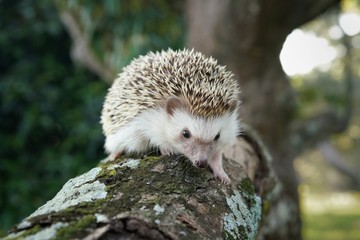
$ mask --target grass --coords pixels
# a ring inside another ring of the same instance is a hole
[[[336,193],[329,193],[315,194],[300,189],[303,225],[303,236],[304,240],[360,240],[360,193],[357,192],[353,193],[348,192]]]

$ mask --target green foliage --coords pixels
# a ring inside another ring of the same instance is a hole
[[[68,0],[70,1],[56,0],[57,5],[60,11],[65,11],[69,13],[76,19],[83,34],[89,42],[97,57],[109,68],[116,72],[133,58],[146,53],[150,50],[159,50],[170,47],[174,49],[183,48],[185,36],[183,31],[184,27],[180,4],[184,5],[179,1],[155,0],[154,1],[140,0],[131,1],[125,0],[91,1],[86,1],[82,0],[76,1]]]
[[[27,1],[1,1],[0,6],[0,48],[2,52],[0,56],[0,103],[0,183],[0,229],[6,229],[23,218],[52,197],[60,188],[66,180],[92,167],[104,156],[102,147],[103,139],[99,122],[99,117],[103,99],[107,86],[95,76],[73,65],[69,56],[70,41],[58,17],[55,6],[49,1]]]
[[[297,90],[298,98],[300,104],[298,110],[299,117],[308,117],[320,112],[330,109],[335,110],[339,112],[344,109],[345,105],[345,99],[346,95],[343,80],[338,80],[333,78],[327,73],[317,72],[313,72],[312,75],[308,75],[304,77],[297,76],[292,79],[292,82],[296,89]]]

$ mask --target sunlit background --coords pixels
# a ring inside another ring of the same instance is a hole
[[[308,74],[315,69],[322,71],[327,71],[330,69],[332,61],[338,57],[340,57],[344,54],[343,49],[338,49],[331,45],[330,41],[326,38],[317,36],[315,32],[300,29],[296,29],[288,36],[283,46],[280,58],[283,68],[287,75],[291,76]],[[328,33],[329,39],[338,40],[342,38],[344,34],[352,37],[360,33],[360,15],[353,12],[347,12],[341,14],[339,18],[339,25],[334,25],[329,29]],[[360,48],[360,36],[351,41],[354,48]]]
[[[346,132],[334,137],[325,143],[332,151],[332,157],[347,170],[357,176],[355,180],[343,173],[323,153],[320,147],[307,152],[296,159],[294,164],[301,183],[299,189],[304,226],[303,231],[304,239],[327,239],[341,240],[360,239],[360,200],[359,187],[360,171],[359,167],[360,155],[360,114],[359,109],[354,109],[352,120]],[[287,38],[280,55],[280,60],[284,70],[290,78],[295,89],[302,91],[307,84],[315,84],[319,77],[326,73],[328,78],[338,82],[344,82],[342,71],[339,61],[346,53],[344,46],[337,43],[346,37],[351,37],[350,46],[353,52],[359,52],[360,46],[360,13],[350,10],[340,14],[339,18],[325,32],[319,22],[311,23],[303,28],[294,30]],[[353,58],[354,90],[354,101],[359,102],[359,80],[360,70],[358,58]],[[330,87],[321,84],[331,85],[330,81],[319,83],[318,88],[326,88]],[[300,98],[300,103],[310,110],[314,106],[306,106]]]

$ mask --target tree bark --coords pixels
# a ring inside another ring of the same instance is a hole
[[[255,127],[274,156],[274,168],[284,186],[284,193],[277,203],[272,204],[269,218],[273,222],[272,229],[268,228],[263,233],[263,237],[267,239],[301,239],[301,225],[298,199],[296,175],[291,162],[299,151],[294,151],[292,125],[294,121],[294,112],[296,103],[293,91],[286,76],[281,67],[279,56],[283,43],[290,32],[301,25],[321,14],[331,7],[338,4],[339,0],[310,1],[298,0],[294,1],[278,0],[260,1],[246,0],[239,1],[235,0],[202,0],[197,1],[188,1],[186,9],[188,28],[188,39],[187,46],[193,48],[217,59],[236,75],[242,89],[242,99],[241,119]]]
[[[244,135],[240,137],[237,143],[226,151],[224,155],[224,166],[232,181],[231,185],[224,185],[214,179],[209,169],[199,169],[192,166],[188,160],[183,157],[175,156],[168,157],[146,156],[142,159],[126,157],[113,161],[102,161],[99,166],[80,176],[68,181],[55,197],[44,205],[15,227],[5,239],[12,239],[28,237],[35,239],[176,239],[254,239],[258,237],[259,229],[263,228],[262,220],[266,219],[269,201],[275,196],[274,187],[280,189],[270,167],[271,157],[257,137],[250,130],[246,130]]]

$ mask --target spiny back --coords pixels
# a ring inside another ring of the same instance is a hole
[[[115,80],[106,97],[102,113],[101,121],[103,125],[104,134],[108,135],[114,133],[121,127],[127,123],[142,111],[155,106],[165,101],[168,97],[173,96],[182,97],[189,102],[191,114],[207,118],[220,116],[230,109],[232,100],[237,100],[240,91],[237,81],[233,78],[233,74],[225,69],[225,67],[218,65],[215,59],[206,57],[202,54],[198,52],[187,50],[174,51],[170,50],[153,53],[151,52],[134,60],[126,67],[123,70]]]

